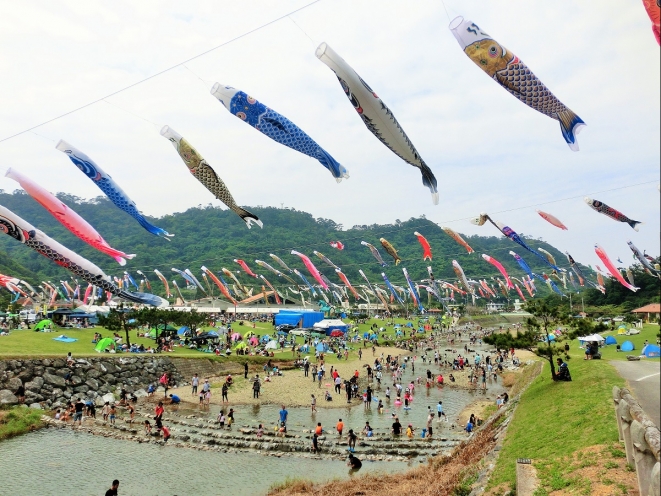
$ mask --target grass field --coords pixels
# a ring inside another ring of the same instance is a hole
[[[640,334],[628,336],[626,335],[617,335],[617,330],[600,333],[601,337],[614,336],[620,346],[625,341],[631,341],[635,347],[633,351],[629,352],[618,352],[615,345],[601,346],[600,351],[603,360],[626,360],[626,355],[640,355],[646,339],[650,343],[655,344],[657,339],[657,335],[660,326],[652,324],[644,324]],[[579,347],[578,339],[569,343],[574,351]]]
[[[608,362],[612,359],[626,359],[627,354],[639,354],[645,339],[654,344],[659,327],[654,325],[645,325],[638,336],[617,336],[618,344],[627,339],[635,344],[636,350],[630,353],[616,352],[615,345],[601,348],[603,360],[583,361],[584,353],[578,346],[578,341],[571,342],[569,366],[573,382],[553,382],[550,377],[548,363],[544,361],[544,369],[524,393],[511,422],[489,486],[513,487],[515,483],[515,466],[517,458],[529,458],[534,461],[542,484],[539,494],[564,489],[588,495],[590,482],[573,475],[575,471],[594,462],[594,456],[579,460],[574,456],[595,445],[606,446],[600,450],[608,457],[619,458],[622,450],[616,445],[618,437],[611,396],[613,386],[624,386],[625,382]],[[601,334],[605,337],[613,332]]]
[[[95,332],[100,332],[104,338],[112,336],[112,332],[104,328],[82,329],[60,328],[56,326],[52,332],[36,332],[32,330],[12,330],[8,336],[0,336],[0,357],[51,356],[62,356],[70,352],[75,356],[88,356],[97,354],[92,343]],[[232,327],[234,331],[243,335],[249,331],[253,331],[256,335],[273,334],[274,330],[271,323],[256,322],[254,329],[252,323],[246,322],[241,326],[235,323]],[[373,322],[380,327],[386,327],[386,333],[380,337],[380,341],[395,339],[395,329],[391,326],[386,326],[383,320],[372,320],[358,326],[358,332],[360,336],[369,329]],[[175,347],[174,351],[167,354],[172,356],[209,358],[213,355],[182,347]],[[131,343],[142,344],[146,347],[154,345],[154,340],[149,338],[137,337],[137,331],[133,330],[130,334]],[[79,340],[72,343],[65,343],[52,340],[62,334]],[[275,350],[276,358],[280,355],[287,358],[291,358],[291,348],[282,351]],[[404,325],[408,320],[395,318],[395,322]],[[304,339],[298,336],[297,343],[302,344]],[[126,335],[122,330],[119,334],[123,339]],[[329,357],[329,363],[333,363],[334,357]],[[410,321],[417,327],[417,320]]]

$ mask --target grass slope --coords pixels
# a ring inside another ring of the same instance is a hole
[[[517,458],[531,458],[537,468],[542,485],[540,494],[565,488],[584,489],[581,479],[571,475],[574,468],[569,462],[574,454],[594,445],[606,445],[614,457],[620,456],[620,449],[612,446],[618,441],[617,425],[614,416],[611,395],[613,385],[623,387],[625,382],[607,361],[613,359],[626,359],[627,353],[617,352],[614,345],[602,348],[603,360],[584,361],[583,350],[578,347],[578,341],[571,342],[569,365],[573,381],[556,383],[551,380],[548,364],[544,361],[544,369],[523,394],[510,425],[494,471],[489,483],[489,487],[501,486],[514,487],[516,479],[515,470]],[[631,340],[636,346],[636,351],[629,354],[639,354],[645,339],[655,343],[658,326],[645,324],[641,334],[633,336],[621,336],[617,338],[620,343],[625,339]]]

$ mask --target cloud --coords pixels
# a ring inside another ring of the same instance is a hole
[[[53,145],[63,138],[99,162],[148,215],[162,215],[200,204],[220,204],[192,179],[168,142],[157,131],[167,123],[189,140],[217,170],[241,205],[287,205],[348,226],[392,222],[422,215],[464,233],[494,235],[493,228],[471,226],[465,219],[487,210],[520,232],[545,239],[585,263],[595,263],[593,243],[600,242],[613,258],[627,254],[626,239],[654,254],[659,252],[659,194],[655,183],[593,195],[635,219],[645,221],[640,233],[589,210],[580,198],[587,194],[659,179],[659,51],[642,4],[603,1],[599,8],[577,1],[531,5],[523,0],[445,1],[450,16],[465,15],[518,55],[559,98],[588,122],[579,139],[581,152],[570,152],[560,134],[558,123],[524,106],[498,86],[468,60],[447,28],[448,18],[442,5],[431,0],[322,1],[285,19],[98,104],[0,144],[5,163],[33,177],[53,191],[64,191],[88,199],[100,193]],[[70,2],[54,5],[48,2],[18,3],[0,19],[0,67],[3,71],[3,104],[0,116],[0,138],[101,97],[224,42],[305,4],[301,1],[219,3],[210,1],[187,5],[175,2]],[[317,42],[326,41],[354,67],[390,107],[439,181],[440,205],[435,208],[417,170],[402,162],[371,135],[351,108],[332,73],[313,56]],[[276,143],[235,119],[208,92],[215,80],[242,89],[291,119],[348,168],[352,177],[338,185],[320,163]],[[541,207],[563,220],[571,230],[562,233],[539,218],[531,205],[569,198]],[[0,188],[13,190],[13,181],[2,178]]]

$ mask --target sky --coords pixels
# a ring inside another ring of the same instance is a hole
[[[3,75],[0,93],[0,189],[11,192],[19,186],[3,174],[9,166],[15,168],[50,190],[90,199],[103,193],[54,147],[61,138],[90,156],[115,179],[146,215],[160,216],[200,205],[223,205],[191,176],[173,148],[158,132],[166,124],[185,137],[211,164],[241,205],[295,208],[349,227],[422,217],[465,234],[497,235],[494,226],[475,227],[467,220],[484,211],[524,235],[543,239],[585,264],[600,264],[593,247],[598,242],[613,259],[632,260],[627,241],[656,256],[660,249],[660,166],[659,49],[641,0],[603,1],[596,10],[592,1],[532,2],[521,0],[413,0],[320,0],[286,17],[312,0],[219,2],[129,1],[69,1],[16,2],[0,16],[0,69]],[[587,123],[578,138],[581,150],[573,153],[562,138],[558,123],[517,101],[468,59],[447,26],[458,14],[470,19],[520,58],[555,95]],[[435,207],[418,171],[394,155],[364,127],[331,71],[313,55],[320,42],[326,42],[344,58],[387,104],[439,182],[440,202]],[[214,81],[240,89],[292,120],[349,170],[350,178],[339,183],[316,160],[276,143],[230,114],[209,92]],[[599,200],[644,223],[638,232],[593,211],[582,201],[585,195]],[[570,228],[563,232],[537,216],[536,208],[554,214]],[[118,93],[122,89],[220,45],[224,46]],[[102,100],[17,136],[8,137],[98,100]]]

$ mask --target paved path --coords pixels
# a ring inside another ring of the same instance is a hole
[[[639,402],[644,411],[657,426],[661,426],[660,420],[661,400],[660,402],[661,378],[661,362],[658,360],[642,361],[612,361],[610,362],[616,369],[621,376],[628,382],[630,390]]]

